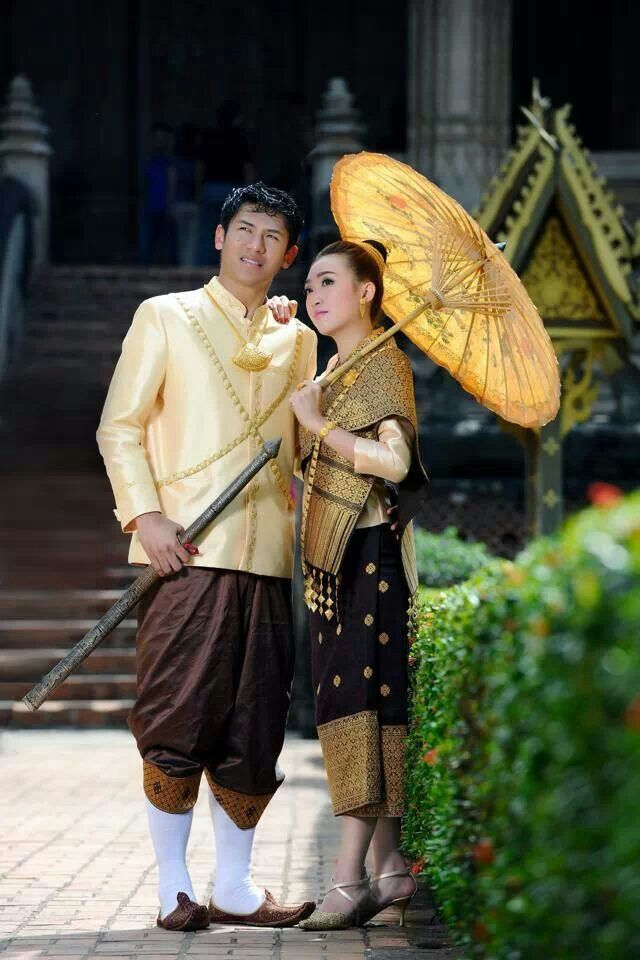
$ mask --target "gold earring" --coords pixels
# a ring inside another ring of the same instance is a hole
[[[364,297],[360,299],[360,317],[363,321],[364,320],[366,316],[366,305],[367,301]]]

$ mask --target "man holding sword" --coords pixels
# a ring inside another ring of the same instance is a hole
[[[128,721],[142,757],[149,826],[159,868],[160,926],[168,930],[198,930],[212,922],[289,927],[310,914],[314,904],[281,905],[251,881],[251,855],[255,827],[283,777],[276,764],[283,743],[293,669],[290,581],[292,575],[294,516],[289,490],[295,457],[295,431],[288,399],[298,382],[315,376],[316,337],[300,320],[278,324],[265,300],[274,275],[293,264],[302,216],[287,193],[255,184],[234,190],[224,204],[214,243],[220,254],[220,272],[203,289],[147,299],[136,312],[111,383],[98,432],[98,442],[114,492],[118,520],[132,536],[129,562],[152,565],[163,577],[140,602],[137,644],[137,699]],[[209,909],[197,904],[185,863],[193,809],[203,774],[207,780],[217,853],[216,881]],[[184,528],[249,463],[266,440],[283,437],[279,454],[224,511],[195,546],[179,540]]]

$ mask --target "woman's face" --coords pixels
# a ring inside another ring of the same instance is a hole
[[[354,322],[360,322],[360,300],[363,295],[369,299],[373,295],[374,287],[372,283],[357,280],[347,258],[340,254],[331,254],[321,258],[312,264],[305,285],[306,307],[309,316],[319,333],[332,337],[339,331]]]

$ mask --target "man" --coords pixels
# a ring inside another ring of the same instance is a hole
[[[255,826],[283,777],[276,764],[283,742],[292,675],[291,597],[294,516],[289,490],[295,455],[294,423],[287,400],[298,382],[315,375],[316,335],[296,319],[284,326],[275,321],[264,299],[275,274],[293,264],[302,217],[289,195],[259,183],[232,190],[223,207],[214,242],[221,258],[220,273],[201,290],[155,297],[142,303],[134,316],[108,393],[98,433],[98,443],[107,468],[123,530],[132,532],[130,563],[150,563],[164,577],[139,605],[137,649],[137,699],[128,721],[142,757],[149,824],[159,869],[160,926],[170,930],[200,929],[211,921],[289,927],[308,915],[314,905],[281,906],[252,882],[250,863]],[[186,848],[202,773],[206,777],[217,848],[216,880],[210,909],[197,905],[186,865]],[[279,453],[203,535],[197,548],[178,540],[184,529],[255,456],[265,439],[283,437]]]

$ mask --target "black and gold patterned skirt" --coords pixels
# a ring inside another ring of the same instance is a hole
[[[317,612],[310,614],[313,683],[316,697],[316,716],[334,814],[348,813],[359,816],[401,816],[403,812],[403,757],[407,731],[407,672],[408,650],[407,629],[409,594],[402,565],[400,546],[388,523],[377,526],[355,530],[348,545],[342,567],[339,594],[339,616],[328,621]]]

